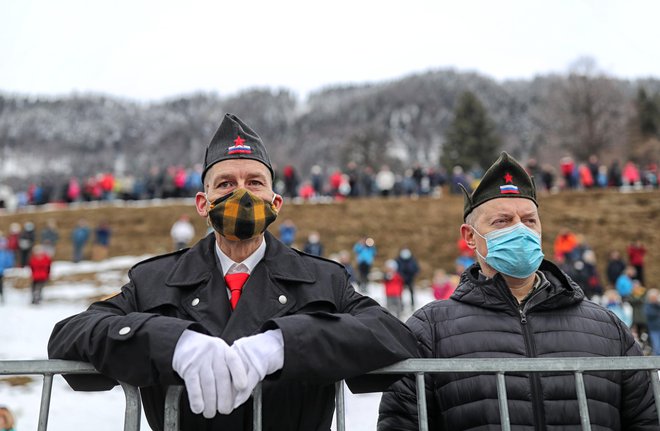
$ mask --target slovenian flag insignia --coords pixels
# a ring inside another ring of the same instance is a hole
[[[520,193],[518,187],[512,184],[508,184],[506,185],[501,185],[500,188],[500,192],[503,194],[518,194]]]
[[[244,145],[245,140],[238,136],[234,141],[235,145],[228,147],[228,153],[229,155],[234,154],[251,154],[252,150],[250,146],[246,145]]]

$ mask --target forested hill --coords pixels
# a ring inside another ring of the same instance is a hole
[[[287,89],[255,89],[226,97],[215,94],[195,94],[152,103],[143,103],[106,96],[81,94],[55,98],[29,97],[0,93],[0,179],[10,183],[17,178],[37,178],[43,175],[87,175],[102,171],[145,172],[151,165],[166,166],[177,163],[190,166],[203,160],[204,151],[225,112],[234,112],[255,128],[264,139],[277,169],[292,163],[304,176],[313,164],[319,163],[328,168],[343,167],[348,160],[377,168],[385,162],[397,169],[418,162],[427,166],[437,166],[443,153],[447,130],[454,120],[457,101],[466,92],[472,92],[483,106],[501,141],[501,146],[523,160],[531,155],[553,164],[567,151],[580,160],[595,152],[606,162],[608,158],[635,158],[643,162],[654,151],[638,139],[639,124],[650,116],[653,128],[660,124],[660,79],[625,81],[586,69],[560,75],[540,76],[532,80],[499,82],[478,74],[445,70],[431,71],[371,85],[326,88],[310,95],[304,102]]]

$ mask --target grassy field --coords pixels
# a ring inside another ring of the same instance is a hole
[[[350,250],[362,234],[374,237],[378,250],[377,267],[386,259],[395,257],[401,247],[408,246],[421,263],[420,284],[430,278],[434,269],[443,268],[452,272],[457,251],[456,243],[459,237],[463,201],[461,196],[445,195],[441,197],[415,199],[401,198],[383,199],[379,198],[348,200],[343,202],[318,204],[286,202],[277,220],[269,229],[276,234],[283,219],[291,219],[298,228],[297,245],[301,249],[308,233],[314,230],[319,231],[327,255],[342,250]],[[648,249],[646,277],[648,287],[660,287],[660,191],[623,193],[614,191],[583,192],[568,192],[540,197],[540,210],[543,227],[543,244],[546,255],[551,258],[553,241],[560,228],[566,227],[585,235],[586,242],[596,251],[599,270],[604,271],[609,250],[618,249],[624,253],[629,241],[640,237]],[[168,229],[181,214],[188,214],[193,219],[199,239],[206,231],[205,220],[196,215],[192,199],[145,203],[83,205],[73,208],[55,206],[0,216],[0,230],[7,232],[10,222],[34,221],[38,233],[50,217],[56,220],[61,238],[57,251],[56,260],[70,260],[72,252],[70,241],[71,230],[79,219],[84,218],[93,227],[102,220],[108,220],[113,231],[109,256],[155,254],[171,251],[172,247]]]

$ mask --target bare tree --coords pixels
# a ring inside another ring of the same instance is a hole
[[[386,132],[373,128],[367,128],[356,133],[350,136],[343,149],[342,154],[344,165],[351,161],[363,166],[367,166],[376,167],[389,162],[386,153],[387,143],[389,139]]]
[[[592,154],[601,154],[613,147],[626,141],[626,125],[630,112],[626,99],[616,81],[597,69],[595,61],[589,57],[579,59],[570,67],[568,76],[564,79],[556,81],[548,106],[551,112],[546,121],[545,126],[550,139],[564,149],[570,150],[578,160],[585,160]]]

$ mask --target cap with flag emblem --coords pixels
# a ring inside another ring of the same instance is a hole
[[[233,154],[252,154],[252,149],[249,145],[244,145],[245,140],[238,136],[234,141],[234,145],[228,148],[226,152],[230,155]]]
[[[524,198],[532,200],[537,206],[535,185],[533,180],[519,163],[505,152],[502,152],[496,162],[491,165],[482,178],[479,184],[471,194],[463,187],[464,197],[464,218],[477,207],[487,201],[497,198]]]
[[[249,159],[256,160],[267,166],[273,176],[273,171],[270,159],[262,141],[256,132],[235,115],[227,113],[206,150],[202,180],[203,181],[208,169],[218,162],[229,159]]]

